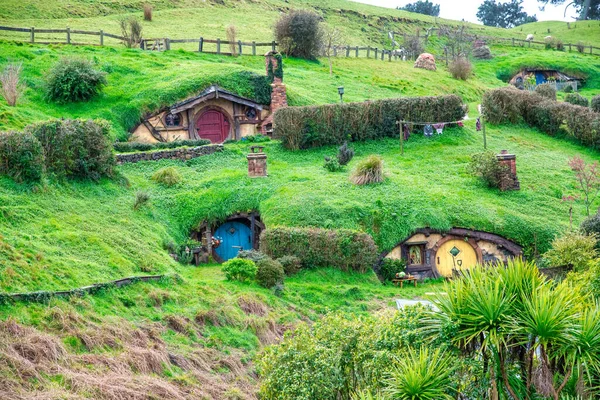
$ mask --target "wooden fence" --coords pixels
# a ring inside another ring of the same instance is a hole
[[[193,39],[178,39],[164,38],[142,39],[140,46],[142,49],[160,51],[167,50],[171,50],[173,44],[186,44],[191,43],[196,44],[194,50],[198,52],[227,55],[232,55],[231,48],[232,42],[218,38],[216,39],[207,39],[201,37]],[[240,41],[233,42],[237,54],[242,55],[251,55],[256,56],[257,54],[257,49],[266,47],[272,51],[277,51],[277,44],[275,41],[262,43],[253,41],[251,42]],[[223,51],[222,46],[227,46],[230,51]],[[212,49],[207,47],[207,45],[214,45]],[[261,52],[258,55],[263,55]]]
[[[0,26],[0,31],[23,33],[28,33],[28,43],[47,44],[56,44],[61,43],[75,45],[105,45],[105,39],[108,38],[115,39],[122,42],[126,39],[121,36],[107,33],[102,30],[96,31],[75,30],[67,27],[66,29],[47,29],[31,27],[32,28],[24,28]],[[94,36],[99,37],[93,41],[83,42],[75,40],[79,35],[84,36]],[[54,35],[59,34],[64,35],[64,39],[60,39],[55,36],[41,38],[37,35],[46,35],[48,34]]]

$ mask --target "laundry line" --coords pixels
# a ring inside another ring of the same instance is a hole
[[[438,125],[443,124],[443,125],[463,123],[464,119],[462,120],[447,122],[422,122],[406,121],[402,120],[396,122],[399,124],[407,124],[423,126],[430,125]]]

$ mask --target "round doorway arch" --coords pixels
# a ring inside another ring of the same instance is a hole
[[[229,137],[231,128],[231,121],[226,112],[219,107],[213,107],[215,106],[205,108],[199,111],[195,120],[195,125],[196,135],[201,139],[207,139],[214,143],[222,143]]]

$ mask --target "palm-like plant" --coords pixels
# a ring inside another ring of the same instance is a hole
[[[419,351],[412,349],[407,352],[405,357],[399,359],[396,367],[387,381],[387,392],[393,400],[450,400],[454,398],[447,392],[450,385],[450,377],[453,370],[452,359],[448,354],[438,349],[434,351],[422,347]]]

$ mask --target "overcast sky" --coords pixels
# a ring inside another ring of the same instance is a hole
[[[471,22],[479,23],[476,17],[477,9],[484,0],[432,0],[436,4],[440,4],[440,17],[456,20],[460,20],[464,19]],[[535,14],[540,21],[554,20],[567,21],[572,21],[575,14],[572,6],[568,9],[566,19],[563,15],[565,6],[554,7],[550,5],[546,6],[543,12],[539,10],[541,3],[535,0],[524,0],[523,5],[525,11],[530,15]],[[364,3],[393,8],[400,7],[417,0],[353,0]],[[500,0],[501,3],[509,0]],[[568,0],[565,4],[569,4]]]

